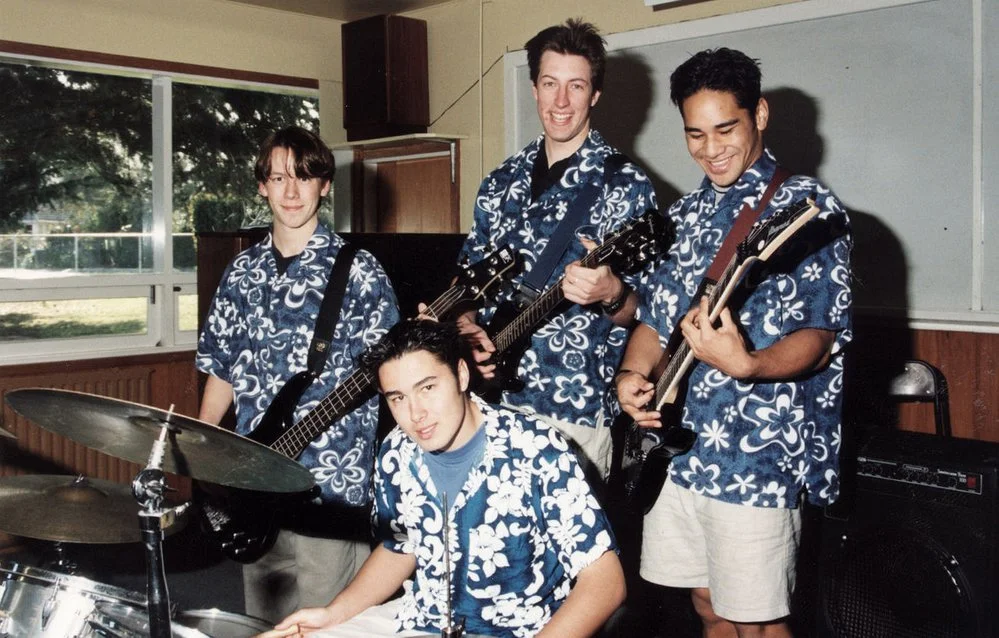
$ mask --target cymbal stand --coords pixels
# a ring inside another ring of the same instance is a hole
[[[161,468],[166,446],[166,439],[170,426],[169,419],[172,414],[172,407],[162,427],[159,437],[154,443],[146,467],[137,474],[132,484],[132,492],[142,509],[139,513],[140,531],[146,554],[147,570],[147,608],[151,638],[171,638],[170,605],[162,552],[163,529],[171,524],[180,510],[186,509],[187,504],[174,508],[162,509],[164,493],[167,489],[165,475]]]

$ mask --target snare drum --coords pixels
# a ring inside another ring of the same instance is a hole
[[[271,624],[257,618],[221,611],[217,609],[180,611],[171,622],[171,632],[174,638],[250,638],[271,629]],[[149,634],[148,614],[143,610],[116,604],[111,605],[99,604],[94,615],[94,626],[98,628],[95,635],[108,638],[146,638]]]
[[[253,617],[221,611],[217,609],[203,609],[177,612],[175,623],[195,629],[212,638],[250,638],[273,628],[270,623]]]
[[[82,577],[67,575],[31,567],[23,567],[17,563],[0,563],[0,638],[75,638],[93,636],[88,620],[98,603],[115,603],[130,607],[142,608],[146,603],[146,597],[142,594],[95,582]]]

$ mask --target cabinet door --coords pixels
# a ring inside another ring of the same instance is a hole
[[[455,233],[459,231],[459,181],[458,168],[460,160],[456,143],[453,156],[449,151],[441,151],[441,144],[423,146],[409,145],[397,148],[355,149],[352,179],[352,232],[414,233]]]

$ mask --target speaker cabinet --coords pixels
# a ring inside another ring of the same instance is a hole
[[[342,43],[344,110],[344,127],[349,141],[426,132],[429,125],[429,98],[427,32],[426,23],[421,20],[392,15],[382,15],[342,24]]]
[[[857,454],[855,481],[848,491],[845,506],[828,510],[823,526],[820,599],[817,612],[818,635],[825,637],[982,638],[996,636],[999,626],[993,617],[999,602],[997,595],[997,471],[999,448],[997,444],[908,432],[878,432]]]

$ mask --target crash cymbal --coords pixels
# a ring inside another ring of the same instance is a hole
[[[128,486],[103,480],[69,476],[24,475],[0,478],[0,530],[14,535],[53,541],[95,544],[137,542],[141,540],[138,518],[140,509]],[[169,534],[180,530],[187,520],[179,516],[163,532]]]
[[[300,464],[267,447],[223,429],[191,418],[135,403],[66,390],[27,388],[6,392],[6,402],[17,412],[45,429],[103,453],[145,466],[164,423],[168,425],[167,448],[162,461],[163,471],[236,488],[277,493],[302,492],[315,485],[311,473]]]

